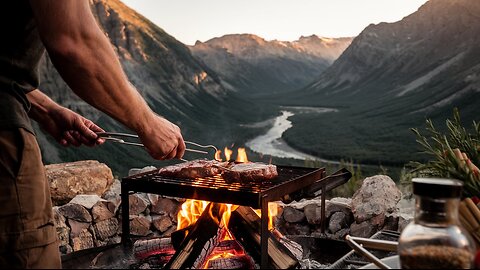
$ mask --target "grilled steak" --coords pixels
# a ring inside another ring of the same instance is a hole
[[[205,177],[213,176],[221,173],[223,171],[218,166],[223,167],[227,166],[227,162],[221,162],[214,160],[210,160],[203,159],[199,160],[195,160],[177,164],[165,167],[159,169],[158,174],[164,176],[168,177],[181,178],[187,178],[191,179]]]
[[[261,181],[270,180],[278,176],[277,169],[275,165],[271,165],[262,163],[246,163],[234,164],[229,167],[229,170],[225,170],[223,173],[223,177],[227,183],[237,182],[246,183],[253,181]]]

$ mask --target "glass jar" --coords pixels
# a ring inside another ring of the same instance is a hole
[[[475,251],[475,244],[467,231],[462,228],[459,224],[458,212],[463,185],[461,181],[451,179],[431,178],[414,178],[412,181],[415,198],[415,213],[414,220],[405,227],[401,234],[399,239],[398,252],[401,268],[408,269],[430,269],[434,268],[457,269],[467,269],[473,267],[473,263]]]

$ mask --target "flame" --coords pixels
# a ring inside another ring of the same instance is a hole
[[[179,212],[177,216],[177,230],[185,228],[192,224],[194,224],[198,219],[209,203],[205,201],[194,200],[189,199],[183,203]]]
[[[245,148],[238,148],[237,153],[237,157],[236,162],[240,162],[244,163],[249,162],[247,156]]]
[[[268,205],[268,209],[269,221],[268,226],[269,230],[273,230],[274,229],[274,225],[273,223],[274,219],[278,214],[278,207],[276,203],[274,202],[269,202]],[[259,209],[254,209],[254,210],[260,218],[261,216],[261,210]]]
[[[229,161],[233,152],[233,151],[226,147],[224,148],[224,152],[226,159],[226,161]]]
[[[221,150],[217,150],[215,154],[215,160],[220,161],[222,161],[221,154],[222,153]]]

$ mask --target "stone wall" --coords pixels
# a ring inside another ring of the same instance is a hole
[[[388,176],[378,175],[364,179],[361,187],[352,198],[335,198],[326,201],[326,233],[321,233],[321,202],[319,198],[284,204],[278,201],[279,213],[275,222],[276,228],[285,235],[305,235],[338,239],[343,239],[347,234],[363,237],[369,237],[379,230],[400,230],[409,222],[398,214],[397,204],[402,194]],[[112,180],[108,188],[98,196],[97,191],[86,194],[77,194],[65,204],[54,206],[55,221],[60,241],[60,249],[63,254],[88,248],[97,247],[120,242],[122,218],[121,213],[120,180]],[[144,237],[168,236],[176,230],[177,216],[178,212],[184,199],[163,197],[153,194],[136,193],[129,196],[130,224],[132,236]],[[83,179],[77,176],[75,184],[80,191]],[[72,175],[58,172],[61,167],[57,166],[55,175]],[[86,174],[89,170],[84,167],[81,171]],[[92,183],[92,179],[88,177],[86,183]],[[86,166],[92,167],[92,163],[87,163]],[[63,201],[69,196],[62,196]],[[136,170],[131,173],[143,172]],[[148,167],[144,171],[154,168]],[[80,165],[75,164],[78,170]],[[65,168],[70,170],[69,166]]]

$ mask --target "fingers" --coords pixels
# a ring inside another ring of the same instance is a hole
[[[183,157],[186,149],[186,146],[184,141],[183,138],[180,138],[179,140],[179,144],[178,144],[175,158],[180,159]]]
[[[81,142],[74,137],[73,132],[74,131],[65,131],[63,134],[63,140],[64,140],[68,143],[66,144],[77,146],[77,147],[81,145]]]

